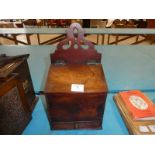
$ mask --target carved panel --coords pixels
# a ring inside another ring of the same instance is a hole
[[[18,89],[19,88],[15,87],[11,89],[6,93],[6,94],[0,97],[0,134],[21,134],[24,128],[25,128],[31,117],[30,112],[29,114],[25,108],[24,110],[24,107],[19,95]]]

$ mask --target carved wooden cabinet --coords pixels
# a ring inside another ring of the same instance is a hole
[[[29,106],[32,112],[36,104],[38,99],[35,94],[33,85],[27,60],[29,56],[29,54],[14,56],[6,56],[5,54],[0,56],[0,79],[4,79],[9,76],[14,75],[18,75],[17,77],[19,82],[21,83],[25,93]]]
[[[84,39],[84,34],[83,30],[79,24],[73,23],[67,31],[67,39],[59,43],[55,52],[56,53],[51,54],[51,65],[49,69],[48,75],[45,88],[45,95],[47,103],[47,112],[51,128],[52,129],[98,129],[102,128],[102,122],[106,98],[108,89],[107,88],[106,80],[104,74],[102,66],[100,63],[101,59],[101,54],[97,53],[92,43]],[[82,90],[79,89],[77,88],[82,86]]]
[[[6,56],[5,54],[0,56],[0,134],[21,134],[31,119],[31,114],[34,107],[37,101],[37,97],[35,95],[34,90],[28,65],[27,60],[27,59],[29,55],[23,55],[17,56],[11,57],[13,56]]]

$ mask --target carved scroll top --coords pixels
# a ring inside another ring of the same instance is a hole
[[[94,45],[92,42],[85,40],[84,35],[84,31],[81,26],[81,25],[77,23],[72,23],[74,24],[71,24],[70,28],[67,29],[67,35],[66,39],[60,42],[57,46],[55,53],[51,54],[51,63],[62,62],[60,61],[67,63],[86,63],[90,61],[94,61],[99,62],[101,61],[101,54],[97,53],[97,52],[94,47]]]

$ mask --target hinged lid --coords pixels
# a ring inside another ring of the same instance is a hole
[[[76,64],[66,64],[68,65],[60,66],[51,65],[46,82],[45,93],[71,93],[72,91],[72,84],[83,85],[84,88],[83,93],[103,93],[108,91],[107,86],[103,70],[101,64],[94,65]]]

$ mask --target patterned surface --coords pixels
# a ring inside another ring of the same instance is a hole
[[[17,87],[13,87],[8,93],[1,97],[0,98],[0,134],[21,134],[23,130],[27,124],[30,118],[30,114],[24,110],[19,94]]]
[[[29,106],[31,107],[29,108],[33,108],[33,104],[32,106],[34,99],[35,101],[35,97],[34,90],[32,82],[31,77],[29,70],[29,66],[28,65],[27,60],[25,60],[20,64],[22,65],[20,65],[15,69],[13,73],[19,73],[19,80],[22,84],[27,98]]]

